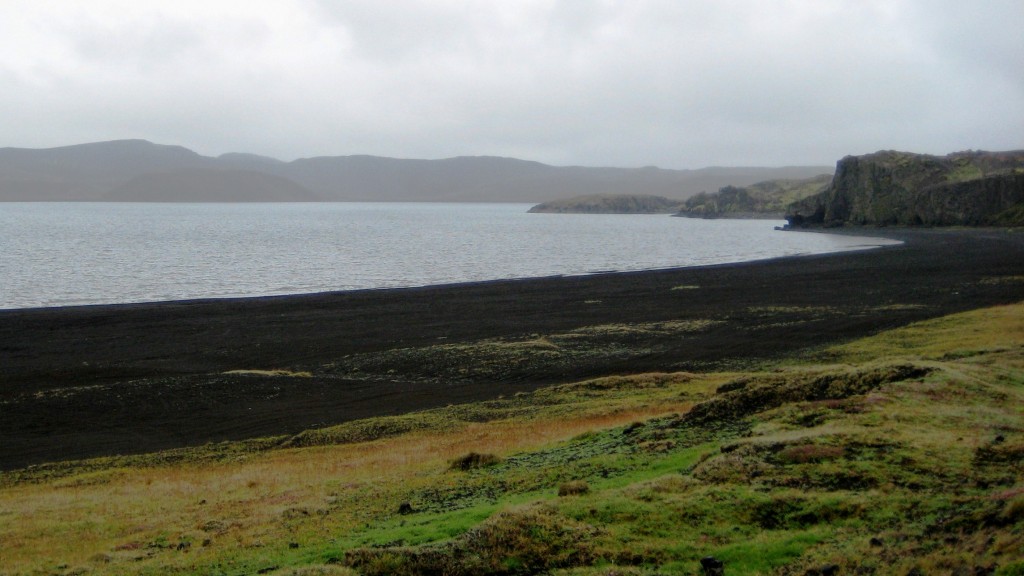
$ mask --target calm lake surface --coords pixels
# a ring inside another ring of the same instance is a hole
[[[401,287],[484,280],[584,274],[738,262],[783,256],[863,249],[893,243],[886,239],[776,231],[777,220],[701,220],[655,215],[596,215],[528,214],[526,204],[359,203],[243,204],[55,203],[0,203],[0,309],[285,294],[372,288]]]

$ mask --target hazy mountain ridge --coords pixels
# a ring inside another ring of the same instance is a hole
[[[230,153],[215,157],[203,156],[184,147],[155,144],[144,140],[118,140],[45,149],[0,148],[0,201],[103,201],[107,200],[190,201],[207,197],[212,176],[197,177],[202,171],[218,172],[215,201],[258,201],[267,196],[282,200],[306,201],[311,197],[325,201],[410,201],[537,202],[595,194],[642,194],[682,198],[730,184],[740,186],[771,178],[800,178],[829,170],[823,167],[737,168],[712,167],[693,170],[671,170],[655,168],[626,168],[558,167],[532,161],[489,156],[465,156],[439,160],[402,159],[364,155],[303,158],[289,162],[252,154]],[[186,188],[176,191],[155,185],[175,180]],[[259,194],[247,193],[247,185],[259,181]]]
[[[113,201],[145,201],[160,202],[173,197],[175,201],[194,202],[236,202],[240,200],[257,202],[302,201],[318,201],[318,197],[307,189],[287,179],[263,172],[221,169],[188,169],[165,173],[151,173],[138,176],[115,188],[102,199]]]
[[[1000,152],[968,151],[936,156],[894,151],[883,151],[861,156],[848,156],[838,161],[833,180],[823,192],[788,206],[786,217],[792,226],[893,225],[1007,225],[1024,226],[1024,150]]]
[[[209,159],[183,147],[154,144],[144,140],[119,140],[46,149],[0,148],[0,200],[9,201],[69,201],[100,200],[115,187],[143,174],[212,167]]]

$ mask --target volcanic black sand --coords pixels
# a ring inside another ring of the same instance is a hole
[[[600,375],[651,371],[706,370],[736,367],[866,335],[930,317],[1024,299],[1024,232],[988,229],[958,230],[862,230],[858,232],[904,239],[903,245],[866,251],[701,268],[282,297],[0,311],[0,469],[13,469],[43,462],[148,451],[225,440],[285,434],[364,417],[393,414],[482,399]],[[225,371],[275,369],[310,373],[306,376],[259,376]]]

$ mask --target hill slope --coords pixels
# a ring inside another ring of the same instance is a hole
[[[144,174],[211,167],[210,160],[182,147],[159,145],[142,140],[120,140],[44,149],[0,148],[0,201],[69,201],[100,200],[115,187]]]
[[[822,174],[811,178],[795,180],[790,179],[759,182],[745,187],[726,186],[714,194],[702,193],[687,199],[677,216],[712,218],[726,217],[782,218],[788,205],[818,193],[824,189],[832,179],[831,174]]]

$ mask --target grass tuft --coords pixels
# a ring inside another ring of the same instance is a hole
[[[360,548],[346,552],[344,564],[367,576],[410,576],[426,574],[442,574],[452,576],[534,574],[561,568],[592,564],[595,559],[590,541],[598,532],[594,527],[565,518],[548,506],[533,506],[501,513],[449,543],[415,548],[410,547]]]
[[[587,482],[579,480],[575,480],[561,484],[558,489],[558,497],[575,496],[586,494],[590,492],[590,487]]]
[[[309,378],[313,376],[312,372],[304,371],[293,371],[281,369],[266,370],[264,369],[237,369],[224,372],[224,374],[231,375],[253,376],[274,377]]]
[[[465,471],[492,466],[501,462],[501,458],[493,454],[483,454],[471,452],[467,454],[451,461],[449,466],[449,470]]]

